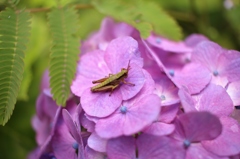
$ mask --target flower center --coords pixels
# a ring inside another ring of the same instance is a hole
[[[160,96],[161,100],[166,100],[166,97],[163,95]]]
[[[122,114],[126,114],[127,110],[127,107],[126,106],[122,106],[121,105],[120,110]]]
[[[72,145],[72,147],[76,150],[77,150],[79,146],[77,142],[74,142]]]
[[[170,77],[171,75],[173,77],[175,72],[173,71],[175,70],[169,70]]]
[[[189,140],[185,139],[183,143],[184,147],[187,148],[191,145],[191,142]]]
[[[214,76],[218,76],[219,72],[216,70],[214,70],[213,73]]]
[[[161,43],[161,39],[160,38],[156,38],[156,43],[159,44]]]

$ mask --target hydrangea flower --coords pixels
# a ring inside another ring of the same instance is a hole
[[[112,138],[117,137],[123,135],[129,135],[134,134],[140,131],[145,127],[149,125],[155,120],[157,119],[158,115],[160,112],[160,107],[161,105],[160,100],[157,95],[153,94],[154,85],[154,81],[152,80],[147,80],[144,85],[143,87],[137,96],[129,100],[125,101],[122,102],[120,107],[112,114],[109,116],[102,119],[100,119],[96,122],[96,126],[95,129],[97,133],[100,137],[107,138]],[[145,73],[146,78],[150,78],[149,74]]]
[[[217,159],[238,158],[240,153],[240,120],[238,107],[239,103],[240,55],[238,51],[224,49],[201,34],[194,34],[179,42],[172,41],[154,34],[145,40],[141,39],[139,32],[132,27],[124,23],[116,23],[110,18],[105,18],[102,23],[100,30],[94,33],[83,43],[81,48],[82,54],[80,58],[75,79],[72,84],[71,90],[77,100],[73,100],[72,95],[68,100],[66,108],[58,108],[50,93],[48,72],[45,72],[41,85],[41,92],[37,102],[37,113],[33,120],[33,126],[36,132],[38,147],[29,155],[30,159],[39,158],[58,159],[65,158],[88,159],[137,159],[157,159],[162,158],[173,159],[212,158]],[[127,70],[123,78],[114,79],[102,87],[109,89],[96,92],[91,90],[93,86],[97,85],[96,81],[101,82],[123,71]]]
[[[144,75],[142,67],[142,59],[138,50],[138,46],[137,42],[133,39],[129,37],[122,38],[118,38],[110,42],[105,52],[99,50],[83,55],[80,62],[80,68],[79,73],[76,78],[73,82],[71,89],[73,93],[81,98],[81,103],[84,110],[88,115],[92,116],[101,117],[105,117],[113,113],[120,105],[122,101],[129,99],[133,97],[140,91],[143,86],[145,81],[148,80]],[[136,86],[132,86],[127,84],[121,84],[117,89],[112,92],[110,97],[110,92],[100,92],[94,93],[90,90],[93,86],[92,81],[98,80],[108,76],[110,74],[115,74],[121,71],[122,68],[128,68],[128,63],[130,67],[128,72],[128,76],[124,80],[135,85]]]

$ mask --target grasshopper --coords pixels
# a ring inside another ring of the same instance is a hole
[[[98,80],[92,81],[93,84],[100,83],[96,85],[92,87],[91,86],[91,91],[94,92],[110,91],[109,97],[112,93],[117,87],[119,87],[121,83],[128,84],[132,86],[135,86],[135,84],[125,81],[125,78],[127,78],[129,69],[130,69],[130,61],[129,61],[127,69],[126,68],[122,68],[121,71],[115,74],[109,74],[109,76]]]

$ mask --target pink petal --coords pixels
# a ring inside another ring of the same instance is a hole
[[[138,98],[139,99],[147,95],[152,94],[153,94],[155,87],[155,83],[151,76],[147,71],[143,70],[143,71],[145,77],[145,81],[143,86],[138,94],[133,98],[128,101],[134,100],[133,101]]]
[[[132,86],[128,84],[122,84],[119,89],[118,91],[121,91],[122,95],[122,99],[125,100],[129,99],[136,95],[141,89],[143,87],[145,80],[146,82],[146,78],[143,73],[142,68],[141,68],[137,65],[133,63],[131,64],[131,68],[128,73],[128,77],[125,80],[130,83],[135,84],[135,86]]]
[[[109,97],[110,92],[98,92],[92,93],[89,88],[83,92],[83,94],[81,97],[81,102],[83,110],[89,115],[91,116],[100,117],[105,117],[113,113],[120,105],[122,101],[122,98],[121,93],[118,89],[113,91],[113,93]]]
[[[106,152],[106,148],[107,142],[109,140],[100,137],[94,132],[93,132],[88,139],[88,146],[94,150],[100,152]]]
[[[167,76],[159,76],[159,78],[156,82],[156,94],[161,98],[161,102],[162,106],[165,106],[174,104],[179,102],[178,94],[176,93],[178,93],[178,89],[173,83]]]
[[[87,78],[97,80],[106,76],[108,76],[109,73],[111,73],[107,65],[104,60],[104,52],[100,50],[96,50],[83,55],[80,60],[79,65],[78,63],[77,73],[82,75]]]
[[[122,37],[115,39],[110,42],[107,48],[104,58],[108,66],[113,74],[117,73],[123,68],[127,68],[129,61],[132,63],[135,63],[141,67],[142,67],[143,63],[143,61],[141,57],[140,58],[140,53],[138,50],[138,43],[133,38],[129,37]]]
[[[201,111],[203,110],[208,111],[218,116],[226,116],[230,115],[233,110],[233,104],[231,99],[224,88],[220,86],[212,84],[209,84],[207,88],[200,94],[194,97],[197,99],[197,102],[195,106],[197,110]]]
[[[216,116],[211,114],[208,112],[188,112],[190,113],[183,114],[178,116],[178,120],[182,124],[178,125],[182,127],[176,127],[176,129],[183,129],[184,131],[185,138],[191,141],[192,142],[196,142],[204,140],[210,140],[214,139],[221,134],[222,130],[222,126],[219,120]]]
[[[131,136],[127,137],[123,136],[118,138],[112,139],[110,139],[107,144],[107,152],[109,159],[133,159],[137,158],[135,156],[135,139]]]
[[[215,139],[216,140],[208,141],[202,141],[202,143],[203,147],[209,151],[213,152],[215,154],[222,156],[228,156],[235,155],[239,153],[240,153],[240,128],[239,123],[235,120],[229,117],[221,117],[220,119],[223,126],[223,130],[220,136]]]
[[[118,109],[115,113],[108,117],[104,119],[100,119],[96,124],[96,128],[95,130],[97,134],[101,137],[106,138],[110,138],[117,137],[123,135],[131,135],[138,132],[139,131],[148,125],[149,125],[155,120],[156,120],[160,110],[160,102],[159,98],[155,95],[148,95],[138,100],[132,101],[135,103],[122,103],[124,104],[122,105],[127,107],[127,111],[125,114],[123,113]]]
[[[213,42],[208,41],[204,41],[200,43],[194,48],[194,49],[192,53],[192,61],[201,63],[201,64],[205,66],[210,70],[215,69],[217,67],[218,63],[218,56],[224,52],[224,49],[223,49],[217,44]]]
[[[179,109],[180,105],[181,104],[175,104],[173,105],[167,106],[163,106],[161,107],[161,111],[159,119],[161,122],[169,123],[173,121],[175,118]]]
[[[107,156],[103,153],[102,153],[95,151],[87,146],[86,147],[85,149],[86,159],[106,159]]]
[[[230,50],[225,54],[224,54],[228,61],[228,64],[225,69],[226,73],[227,73],[228,79],[230,82],[237,81],[239,81],[240,79],[240,52],[232,50]]]
[[[240,81],[236,82],[234,82],[229,84],[227,88],[227,92],[231,98],[233,102],[234,106],[240,105]]]
[[[66,125],[67,126],[69,131],[74,139],[79,143],[82,141],[80,141],[80,137],[79,135],[76,127],[74,122],[73,121],[72,117],[71,116],[67,110],[65,109],[62,110],[62,115]]]
[[[84,114],[81,114],[80,119],[81,125],[86,129],[87,129],[88,132],[93,132],[95,128],[95,123],[94,122],[89,120]]]
[[[57,159],[64,159],[68,158],[77,159],[77,153],[76,155],[75,150],[72,146],[72,144],[76,142],[68,131],[68,130],[66,126],[61,126],[56,132],[53,137],[52,144],[54,154]]]
[[[209,39],[203,35],[199,34],[192,34],[185,39],[185,43],[187,46],[194,47],[198,44],[203,41],[209,41]]]
[[[191,144],[191,146],[187,149],[186,158],[187,159],[228,159],[228,157],[220,157],[216,155],[215,155],[208,151],[204,148],[203,148],[201,144],[193,143],[195,144]]]
[[[143,130],[141,131],[147,134],[150,134],[158,136],[168,135],[172,133],[173,132],[175,128],[174,124],[168,124],[160,122],[154,122],[149,126],[148,126]]]
[[[81,97],[81,96],[85,90],[95,85],[92,84],[93,79],[90,79],[79,74],[72,83],[71,87],[70,87],[73,94],[79,97]]]
[[[184,109],[184,112],[187,112],[196,111],[195,104],[195,103],[192,97],[189,93],[187,89],[183,87],[184,88],[179,89],[179,90],[178,94],[181,101],[181,103]]]
[[[171,78],[174,83],[179,87],[177,88],[185,87],[189,90],[190,94],[194,94],[199,93],[202,89],[206,87],[206,86],[210,81],[212,76],[207,69],[199,64],[193,63],[186,65],[180,72],[176,72],[176,74],[172,77]]]
[[[45,89],[49,89],[50,87],[50,85],[49,80],[50,82],[49,71],[47,70],[45,70],[42,76],[40,88],[41,92],[42,91]]]
[[[165,51],[177,53],[181,53],[190,52],[193,50],[187,46],[182,42],[177,42],[166,39],[161,37],[157,37],[157,36],[152,35],[148,37],[147,41],[152,45],[159,48],[164,50]]]
[[[138,159],[184,159],[185,157],[185,151],[181,145],[175,140],[164,136],[157,136],[146,134],[141,134],[137,140],[137,144],[138,152],[139,156]]]

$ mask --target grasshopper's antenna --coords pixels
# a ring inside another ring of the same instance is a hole
[[[129,59],[127,70],[131,69],[130,68],[130,61]]]

